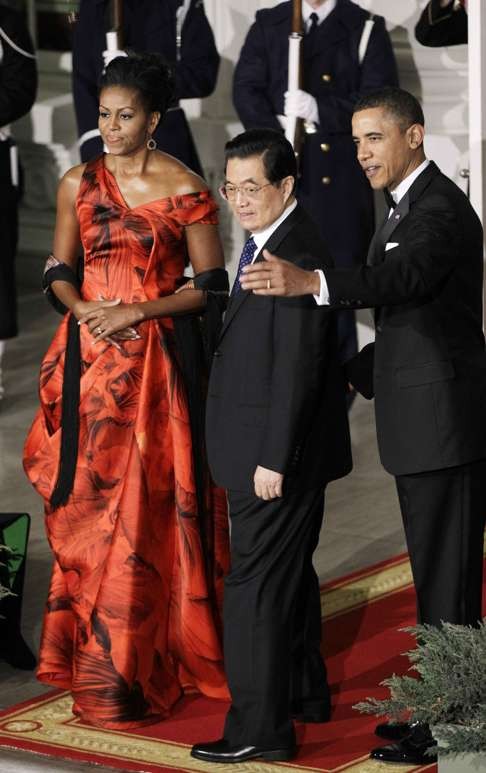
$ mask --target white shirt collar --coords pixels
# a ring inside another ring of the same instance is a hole
[[[270,237],[287,217],[292,213],[297,206],[297,202],[295,199],[291,204],[287,206],[278,219],[265,229],[257,233],[251,234],[256,245],[256,249],[253,261],[254,261]]]
[[[310,25],[310,17],[312,13],[316,13],[318,17],[318,24],[321,24],[335,8],[338,0],[326,0],[322,5],[315,9],[310,6],[305,0],[302,0],[302,11],[304,24],[306,28]]]
[[[415,181],[425,169],[426,169],[430,162],[428,159],[425,159],[419,167],[418,167],[399,184],[396,189],[390,192],[397,205],[408,191]]]

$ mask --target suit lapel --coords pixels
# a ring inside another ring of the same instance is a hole
[[[255,262],[260,262],[264,260],[263,255],[263,250],[266,249],[271,252],[275,252],[279,246],[293,228],[303,218],[304,213],[301,207],[298,205],[269,238],[258,255]],[[231,323],[247,299],[252,293],[249,291],[240,290],[230,301],[225,317],[220,337],[222,339]]]
[[[419,198],[434,178],[440,171],[434,162],[430,162],[426,168],[415,181],[407,193],[401,200],[389,217],[387,216],[382,224],[376,231],[369,248],[367,261],[368,265],[375,265],[382,262],[386,258],[385,247],[396,228],[402,223],[409,213],[411,205]]]
[[[374,265],[380,262],[381,258],[381,254],[380,247],[381,243],[380,236],[382,230],[385,226],[387,222],[388,218],[388,213],[378,228],[376,229],[371,241],[368,249],[367,260],[367,265]]]
[[[385,256],[385,247],[391,236],[398,226],[409,213],[410,207],[409,193],[407,192],[402,198],[399,203],[387,219],[379,234],[379,244],[381,259],[382,261]]]

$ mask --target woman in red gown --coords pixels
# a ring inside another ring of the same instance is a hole
[[[28,477],[46,502],[47,535],[55,558],[43,629],[38,671],[40,681],[72,691],[75,711],[83,720],[106,728],[127,729],[164,719],[184,691],[198,691],[211,697],[228,697],[222,659],[220,614],[224,574],[228,565],[226,501],[223,493],[210,483],[201,448],[195,447],[194,432],[198,420],[189,400],[180,341],[191,326],[176,328],[191,312],[201,314],[209,293],[196,289],[175,292],[188,254],[197,277],[203,276],[211,293],[211,277],[223,274],[223,257],[216,224],[216,205],[203,180],[174,159],[154,149],[151,135],[170,100],[170,75],[154,55],[132,55],[114,60],[105,71],[100,90],[100,130],[109,153],[70,170],[60,183],[54,249],[45,273],[47,289],[66,312],[41,366],[40,407],[26,441],[24,464]],[[84,252],[84,277],[81,285],[75,273],[80,244]]]

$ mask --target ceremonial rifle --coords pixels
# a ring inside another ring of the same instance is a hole
[[[108,51],[119,51],[123,50],[123,0],[112,0],[111,16],[112,18],[112,27],[106,34],[106,47]]]
[[[302,51],[303,31],[302,0],[292,0],[293,4],[293,9],[291,33],[289,37],[288,78],[288,91],[294,91],[300,89],[302,78]],[[302,120],[292,116],[287,116],[286,131],[285,133],[286,137],[293,147],[298,158],[302,137]]]
[[[303,82],[303,68],[302,47],[304,36],[304,28],[302,12],[302,0],[293,0],[293,9],[291,33],[289,39],[288,82],[288,91],[294,91],[302,88]],[[291,142],[298,160],[299,158],[304,132],[307,134],[312,134],[316,132],[316,127],[313,122],[307,121],[294,117],[287,116],[286,121],[286,138]]]

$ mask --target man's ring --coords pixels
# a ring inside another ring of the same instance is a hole
[[[270,278],[268,279],[267,280],[267,290],[270,290],[271,288],[271,282]]]

